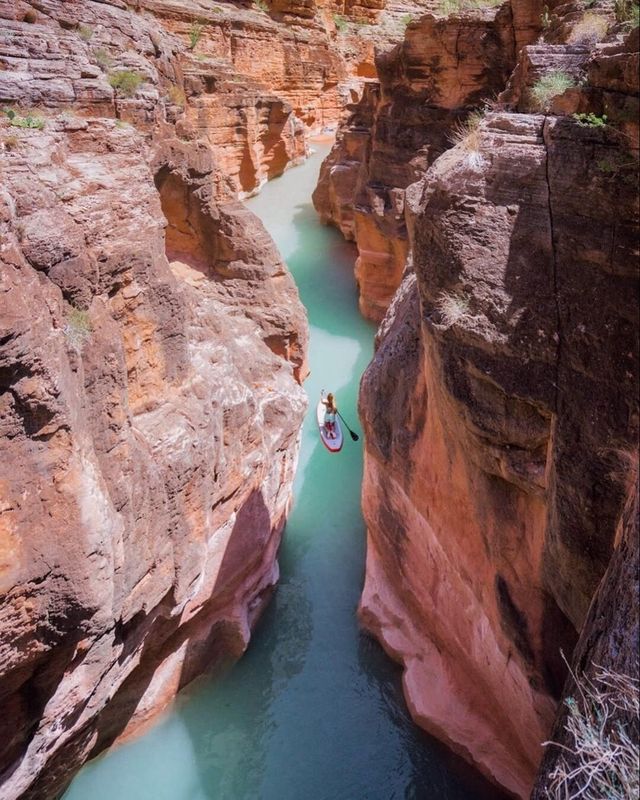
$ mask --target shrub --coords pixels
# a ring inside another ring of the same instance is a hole
[[[552,101],[556,96],[561,95],[565,91],[575,85],[575,81],[566,72],[560,71],[552,71],[541,77],[534,85],[531,91],[533,102],[536,108],[541,111],[548,111]]]
[[[4,143],[4,148],[8,151],[15,150],[19,143],[18,137],[14,136],[7,136],[4,140],[3,145]]]
[[[193,51],[201,39],[204,27],[202,23],[194,21],[191,26],[189,30],[189,38],[190,42],[189,49]]]
[[[571,800],[576,797],[585,800],[626,800],[639,796],[639,742],[624,725],[624,719],[637,719],[640,709],[638,680],[598,667],[593,680],[583,675],[579,680],[574,674],[577,697],[568,697],[565,701],[568,711],[564,728],[569,737],[570,745],[555,745],[562,748],[562,756],[550,776],[549,796],[558,800]]]
[[[25,12],[23,18],[23,22],[27,23],[32,24],[36,23],[38,18],[36,10],[29,10]]]
[[[402,25],[403,24],[406,28],[413,20],[413,16],[410,14],[404,14],[401,18]]]
[[[570,44],[592,44],[603,39],[608,31],[609,24],[606,18],[594,12],[587,12],[583,16],[576,24],[573,28],[569,36],[568,40]]]
[[[100,68],[104,70],[110,68],[113,62],[112,58],[104,48],[98,48],[93,51],[93,58],[95,62]]]
[[[77,28],[79,36],[84,40],[88,42],[93,36],[93,29],[87,25],[81,24]]]
[[[464,320],[470,320],[474,318],[469,312],[469,297],[463,294],[459,295],[446,292],[442,292],[437,300],[435,305],[439,315],[439,325],[444,328],[447,329]]]
[[[74,349],[80,350],[84,344],[91,336],[92,328],[90,317],[88,311],[82,310],[72,305],[67,317],[67,321],[63,329],[68,341]]]
[[[168,97],[170,101],[174,104],[184,106],[186,103],[186,96],[184,91],[180,86],[174,85],[170,87],[168,93]]]
[[[502,4],[503,0],[441,0],[441,4],[439,13],[445,16],[470,10],[497,6]]]
[[[543,10],[540,16],[540,20],[543,30],[547,30],[549,28],[551,21],[549,9],[547,5],[543,5]]]
[[[453,145],[458,147],[467,154],[466,157],[467,165],[475,169],[483,164],[483,160],[480,154],[481,148],[481,136],[480,125],[484,118],[484,112],[480,110],[472,112],[464,121],[457,121],[451,131],[449,137]]]
[[[143,76],[134,71],[124,70],[119,70],[110,74],[108,80],[112,88],[126,97],[133,97],[143,81]]]
[[[342,32],[346,30],[347,26],[347,20],[344,16],[335,14],[334,13],[333,20],[336,27],[337,31]]]
[[[625,23],[629,27],[634,28],[639,26],[640,22],[640,6],[636,0],[615,0],[615,12],[616,20],[621,23]]]
[[[25,116],[18,115],[13,109],[5,109],[4,112],[9,120],[9,124],[14,127],[33,129],[37,129],[42,130],[45,126],[45,121],[43,117],[35,115],[31,111]]]
[[[594,127],[605,127],[607,124],[607,115],[598,116],[592,112],[588,113],[579,113],[573,114],[573,117],[580,125]]]
[[[265,12],[265,13],[269,11],[269,7],[266,1],[264,0],[254,0],[255,4],[261,11]]]

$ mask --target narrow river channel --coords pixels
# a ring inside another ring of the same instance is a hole
[[[249,204],[270,231],[295,278],[308,313],[311,330],[310,363],[312,373],[305,386],[312,402],[303,433],[300,464],[295,486],[295,501],[280,553],[281,582],[243,658],[223,677],[200,679],[182,693],[156,726],[143,736],[91,762],[78,774],[63,800],[486,800],[500,796],[445,750],[412,724],[402,698],[399,669],[387,659],[377,644],[359,632],[355,612],[363,579],[366,536],[360,510],[362,446],[347,439],[339,456],[327,453],[316,436],[314,406],[321,387],[336,392],[342,413],[357,430],[356,403],[359,379],[372,353],[374,327],[359,316],[353,272],[354,250],[337,232],[319,224],[310,199],[328,144],[315,145],[317,152],[307,162],[268,184]]]

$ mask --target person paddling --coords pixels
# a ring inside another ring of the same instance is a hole
[[[335,429],[336,416],[338,412],[337,406],[335,402],[333,394],[329,392],[326,398],[322,395],[321,401],[325,406],[324,424],[328,438],[334,439],[336,438]]]

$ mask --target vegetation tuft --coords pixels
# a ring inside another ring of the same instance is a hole
[[[587,11],[583,16],[574,26],[567,41],[571,44],[594,44],[602,39],[606,36],[609,25],[608,20],[603,16],[594,12]]]
[[[77,30],[80,38],[87,42],[90,41],[93,35],[93,30],[90,26],[83,24],[79,24]]]
[[[549,797],[558,800],[628,800],[640,795],[639,745],[637,736],[625,727],[623,719],[636,720],[640,712],[638,681],[630,677],[597,667],[594,678],[573,676],[576,684],[576,697],[568,697],[565,701],[568,711],[565,727],[570,742],[568,746],[555,745],[562,748],[562,756],[550,777]]]
[[[623,24],[632,29],[640,25],[640,4],[635,0],[615,0],[615,11],[616,21]]]
[[[582,126],[597,127],[606,127],[608,123],[607,115],[599,116],[592,112],[588,113],[577,113],[573,114],[573,118]]]
[[[333,19],[335,25],[338,32],[344,32],[347,28],[348,23],[346,18],[342,15],[334,14]]]
[[[541,77],[533,86],[531,92],[533,103],[537,110],[548,112],[552,102],[555,97],[562,94],[568,89],[576,85],[572,77],[565,72],[561,71],[552,71]]]
[[[73,348],[79,351],[87,340],[90,338],[92,331],[92,326],[89,314],[87,311],[71,306],[64,329],[65,336]]]
[[[143,76],[134,71],[124,70],[120,70],[110,73],[108,78],[109,84],[119,93],[126,97],[133,97],[143,82]]]
[[[193,51],[196,47],[200,40],[203,34],[204,26],[201,22],[193,21],[190,27],[189,32],[189,49]]]
[[[475,318],[469,311],[469,297],[464,294],[457,294],[446,292],[442,292],[435,303],[439,318],[438,325],[446,329],[465,321],[470,321]]]
[[[503,4],[504,0],[441,0],[439,12],[441,15],[446,16],[476,9],[495,7]]]
[[[172,85],[168,92],[168,97],[171,102],[176,105],[184,106],[186,103],[186,96],[184,90],[180,87],[176,85]]]
[[[43,117],[36,115],[32,112],[28,113],[24,116],[18,114],[12,109],[4,109],[4,115],[8,118],[10,126],[21,128],[42,130],[45,126],[45,120]]]
[[[98,48],[92,51],[93,58],[96,64],[103,70],[109,69],[113,65],[113,60],[107,51],[103,48]]]

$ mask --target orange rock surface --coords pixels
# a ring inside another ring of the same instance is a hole
[[[366,436],[363,508],[368,531],[367,572],[360,610],[362,622],[404,667],[404,689],[413,717],[517,797],[528,797],[562,690],[566,669],[560,653],[571,654],[579,633],[585,645],[577,651],[583,665],[587,644],[604,635],[611,664],[635,663],[636,632],[616,655],[612,634],[601,632],[602,609],[588,618],[589,607],[610,561],[628,487],[620,456],[636,447],[638,432],[638,214],[633,176],[637,167],[637,79],[631,68],[637,61],[638,32],[613,26],[607,42],[572,53],[553,39],[525,48],[495,112],[488,112],[475,130],[438,157],[404,196],[410,253],[405,275],[378,332],[376,353],[361,382],[360,413]],[[530,114],[530,89],[544,69],[585,70],[592,80],[552,100],[553,115]],[[628,135],[621,136],[618,127],[585,124],[571,116],[577,104],[583,112],[613,114]],[[341,223],[357,237],[357,216],[368,208],[357,203],[354,223],[348,201],[336,190]],[[344,135],[343,142],[367,141],[360,151],[374,152],[375,137],[356,123]],[[359,156],[329,165],[339,179],[343,163],[355,174],[365,174]],[[638,631],[627,596],[621,628]],[[614,557],[611,580],[621,580],[620,556]]]

